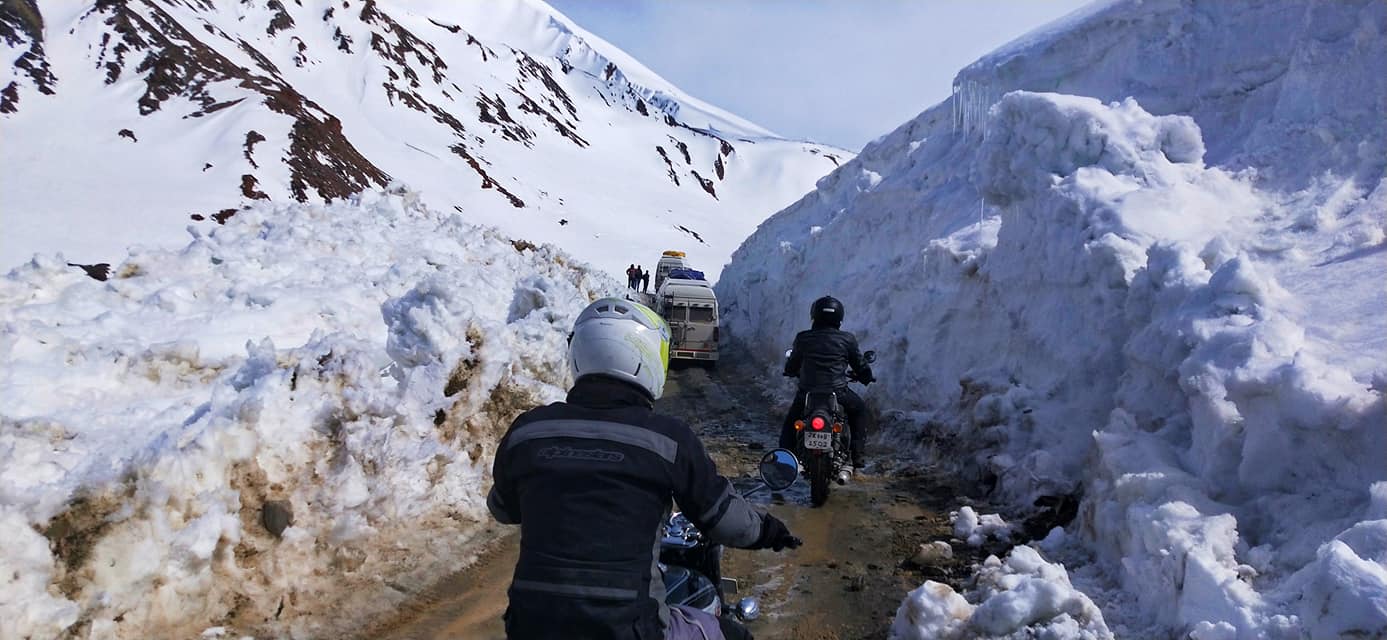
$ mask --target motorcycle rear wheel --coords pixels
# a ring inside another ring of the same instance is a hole
[[[832,473],[832,459],[830,455],[820,454],[810,454],[805,461],[806,470],[810,480],[811,498],[811,506],[817,507],[823,505],[826,501],[829,493],[830,477]]]

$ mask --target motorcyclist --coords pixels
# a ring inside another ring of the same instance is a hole
[[[570,338],[570,366],[576,382],[564,401],[533,409],[516,418],[498,446],[487,508],[499,522],[521,526],[520,552],[510,588],[505,622],[508,638],[717,639],[738,640],[751,637],[746,629],[726,616],[717,617],[693,608],[667,606],[658,558],[659,541],[673,501],[710,540],[738,548],[783,550],[801,544],[780,520],[751,506],[718,471],[697,436],[682,421],[653,412],[653,402],[662,395],[668,369],[670,329],[649,307],[609,297],[592,303],[579,315]]]
[[[852,467],[860,471],[865,465],[864,449],[872,418],[864,400],[848,387],[847,371],[850,367],[858,381],[867,384],[875,380],[869,365],[863,358],[854,334],[840,330],[844,312],[842,302],[830,296],[823,296],[810,305],[811,328],[798,334],[785,364],[784,375],[799,378],[796,395],[782,426],[779,447],[793,450],[796,442],[794,422],[804,416],[805,393],[833,391],[847,415],[850,433],[850,454]]]

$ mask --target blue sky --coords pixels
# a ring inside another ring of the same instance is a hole
[[[1087,0],[697,0],[546,0],[588,30],[618,46],[685,91],[788,137],[809,139],[855,150],[948,96],[953,75],[960,68],[1019,35],[1087,4]]]

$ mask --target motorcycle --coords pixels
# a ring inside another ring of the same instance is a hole
[[[736,595],[739,585],[737,580],[723,577],[721,571],[721,559],[724,547],[707,539],[682,512],[674,512],[668,520],[661,542],[659,563],[666,589],[666,603],[671,606],[678,605],[690,606],[715,615],[734,615],[744,621],[750,621],[759,617],[760,609],[759,601],[753,597],[742,597],[735,606],[728,604],[727,595]],[[763,456],[758,468],[762,485],[756,488],[769,488],[773,491],[784,490],[796,482],[798,475],[798,461],[792,452],[785,449],[773,449]]]
[[[804,406],[805,415],[794,423],[797,447],[795,452],[804,465],[804,470],[810,481],[811,505],[817,507],[825,503],[828,496],[831,478],[841,485],[846,484],[850,467],[850,431],[844,410],[839,404],[835,393],[831,391],[806,392]],[[865,351],[862,356],[866,363],[870,364],[876,361],[875,351]],[[865,383],[850,369],[847,374],[848,381]],[[789,358],[792,352],[787,350],[785,356]]]

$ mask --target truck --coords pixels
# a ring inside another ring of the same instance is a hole
[[[710,284],[705,280],[678,278],[666,278],[656,292],[656,311],[670,324],[671,334],[670,359],[689,360],[703,363],[712,367],[718,359],[719,313],[717,301]]]
[[[685,253],[681,251],[667,250],[662,255],[657,263],[654,279],[654,286],[657,293],[663,283],[667,278],[670,271],[677,268],[689,268],[685,258]]]

